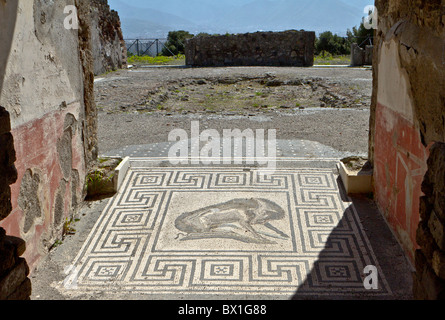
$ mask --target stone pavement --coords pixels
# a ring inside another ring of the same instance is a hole
[[[340,159],[350,156],[362,156],[366,157],[366,154],[354,154],[347,152],[343,152],[336,150],[332,147],[326,146],[318,142],[305,140],[284,140],[278,139],[276,148],[277,156],[282,160],[287,158],[293,162],[296,160],[305,161],[311,161],[317,165],[321,162],[332,161],[336,162]],[[164,159],[168,158],[168,152],[175,142],[161,142],[151,144],[126,146],[118,150],[112,150],[104,154],[104,156],[113,157],[128,157],[139,158],[160,159]],[[247,146],[243,144],[242,154],[245,155]],[[220,155],[223,155],[223,148],[221,143]],[[236,153],[236,145],[234,145],[234,150]],[[188,140],[189,146],[190,144],[190,140]]]
[[[161,160],[162,153],[150,159],[146,146],[127,147],[117,155],[146,156],[130,158],[130,168],[120,190],[113,198],[84,208],[78,233],[53,251],[32,278],[34,284],[33,299],[307,299],[408,299],[411,294],[411,269],[399,246],[371,201],[365,198],[352,199],[345,194],[335,166],[341,154],[332,154],[332,158],[327,158],[327,149],[320,145],[303,141],[281,141],[281,154],[289,156],[293,150],[312,150],[311,157],[280,158],[278,169],[271,175],[258,175],[255,169],[248,166],[204,167],[197,166],[171,167]],[[376,266],[378,273],[378,290],[367,290],[364,286],[365,266]],[[154,150],[165,150],[158,145]],[[318,157],[316,150],[325,156]]]

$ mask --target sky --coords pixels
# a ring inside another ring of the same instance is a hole
[[[374,0],[108,0],[111,8],[118,11],[122,21],[124,37],[163,36],[170,30],[186,30],[196,34],[200,32],[217,33],[236,33],[260,31],[279,31],[293,29],[304,29],[318,32],[329,31],[344,35],[347,30],[359,24],[364,14],[365,6],[372,4]]]
[[[200,2],[212,4],[219,3],[217,4],[221,6],[234,5],[242,5],[250,3],[255,0],[199,0]],[[364,9],[365,6],[374,4],[374,0],[339,0],[344,3],[355,7],[359,9]],[[126,3],[130,5],[135,5],[135,6],[148,8],[152,7],[152,4],[157,2],[157,0],[119,0]],[[283,0],[267,0],[273,2],[279,2]],[[191,1],[189,0],[181,0],[181,2],[186,3]],[[164,1],[164,4],[168,6],[168,3]],[[113,0],[108,0],[112,4]],[[192,2],[196,0],[191,0]]]
[[[201,0],[202,2],[213,3],[218,2],[219,4],[226,5],[246,4],[254,1],[252,0]],[[375,2],[372,0],[341,0],[342,2],[359,8],[363,8],[367,5],[373,4]],[[127,3],[131,5],[136,5],[140,7],[150,7],[150,3],[153,1],[147,0],[120,0],[123,2]],[[272,2],[278,2],[282,0],[280,0],[268,0]],[[187,0],[182,0],[182,2],[187,2]]]

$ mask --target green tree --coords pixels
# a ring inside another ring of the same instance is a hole
[[[347,36],[349,44],[356,43],[359,45],[363,44],[364,45],[368,45],[372,43],[374,34],[374,29],[366,29],[364,25],[363,20],[359,27],[353,27],[352,30],[347,29]]]
[[[347,38],[341,37],[329,31],[327,31],[320,34],[316,41],[315,48],[315,52],[317,55],[323,52],[327,52],[333,55],[343,55],[350,54],[350,44]]]
[[[173,31],[169,32],[167,42],[165,45],[166,48],[163,48],[161,54],[165,56],[170,56],[174,55],[183,54],[185,53],[185,43],[186,39],[189,39],[194,37],[194,35],[189,33],[189,32],[182,30],[178,30],[180,31]]]
[[[211,36],[209,33],[203,32],[201,32],[194,37],[204,37]]]
[[[324,32],[319,35],[316,39],[315,47],[315,51],[316,55],[324,54],[329,53],[332,55],[346,55],[350,54],[351,44],[356,43],[363,46],[367,45],[372,44],[374,33],[374,29],[366,29],[362,20],[361,24],[352,28],[352,30],[348,29],[346,37],[341,37],[329,31]]]

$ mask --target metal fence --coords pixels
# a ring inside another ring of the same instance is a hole
[[[170,50],[166,47],[167,39],[128,39],[124,40],[126,44],[127,48],[127,52],[132,55],[143,56],[150,56],[154,57],[159,55],[165,47],[169,52]]]
[[[150,56],[154,57],[159,55],[164,49],[172,55],[175,55],[166,46],[168,39],[162,38],[157,39],[153,38],[154,39],[128,39],[124,40],[126,44],[127,51],[130,55],[145,56]],[[360,42],[359,47],[363,48],[367,45],[372,45],[375,37],[369,36],[366,37],[359,37],[356,39]]]
[[[359,47],[363,48],[367,46],[368,45],[373,45],[374,41],[374,37],[372,36],[369,36],[365,37],[357,37],[358,42],[359,41],[363,41],[359,44]]]

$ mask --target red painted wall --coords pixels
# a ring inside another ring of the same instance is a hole
[[[0,223],[9,235],[20,237],[26,241],[27,249],[24,256],[31,270],[35,268],[42,257],[46,254],[48,249],[56,240],[61,238],[61,226],[54,226],[54,213],[56,193],[64,177],[61,169],[57,147],[58,141],[63,134],[65,117],[68,112],[75,115],[79,112],[75,106],[62,111],[59,110],[45,115],[43,118],[32,121],[12,130],[17,157],[16,166],[18,173],[18,181],[11,186],[13,211],[7,218]],[[37,169],[41,175],[41,186],[39,195],[42,212],[40,217],[36,219],[30,230],[25,234],[23,230],[24,218],[23,212],[18,203],[18,199],[23,176],[28,169]],[[83,147],[79,130],[77,130],[72,139],[72,168],[78,170],[80,177],[84,176],[85,169],[83,151]],[[71,199],[71,178],[66,183],[66,190],[64,198],[64,206],[65,210],[62,221],[69,215],[72,206]],[[80,182],[77,191],[78,195],[82,195],[83,182]]]
[[[419,130],[409,121],[399,114],[379,103],[376,110],[374,181],[376,202],[390,224],[410,258],[414,262],[414,252],[418,247],[416,241],[416,232],[420,218],[419,211],[419,200],[422,195],[421,184],[427,169],[428,150],[422,145]]]

